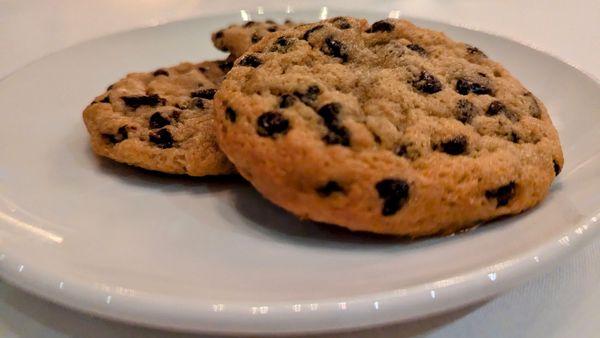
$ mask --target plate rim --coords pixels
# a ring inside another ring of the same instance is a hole
[[[201,304],[196,300],[177,299],[138,292],[134,295],[109,293],[98,298],[102,291],[98,286],[87,283],[74,283],[67,288],[58,288],[61,278],[48,270],[28,263],[25,269],[24,261],[6,254],[0,254],[0,277],[8,283],[25,291],[63,306],[117,321],[164,329],[217,334],[283,334],[329,332],[354,329],[361,329],[416,319],[445,312],[491,297],[507,290],[531,276],[539,273],[588,243],[600,234],[600,213],[572,224],[567,232],[530,250],[514,254],[514,258],[500,261],[492,265],[469,270],[451,278],[418,285],[403,289],[404,293],[390,290],[355,296],[345,300],[337,298],[319,299],[319,308],[327,311],[295,311],[294,303],[289,301],[261,305],[246,303],[226,304],[226,308],[209,302]],[[212,17],[231,17],[232,13],[220,13],[201,15],[164,23],[158,26],[148,25],[116,32],[82,41],[44,55],[0,77],[0,84],[22,71],[53,55],[118,35]],[[424,17],[401,15],[403,19],[420,21],[435,24],[439,23],[488,35],[497,39],[506,40],[541,53],[564,64],[588,78],[600,89],[600,81],[594,75],[543,49],[510,36],[504,36],[475,27],[458,24],[449,20],[437,20]],[[333,12],[358,12],[357,7],[348,10],[332,7]],[[364,9],[372,14],[388,14],[387,10]],[[394,300],[380,310],[379,299]],[[303,8],[293,13],[309,13],[317,8]],[[405,310],[412,306],[422,307],[408,315]],[[186,316],[173,316],[173,312],[182,313],[181,308],[186,310]],[[443,295],[445,303],[435,303]],[[309,315],[299,319],[302,312]],[[458,290],[469,290],[478,292],[467,292]],[[70,278],[75,281],[81,278]]]

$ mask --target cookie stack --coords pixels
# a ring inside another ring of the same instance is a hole
[[[212,33],[216,47],[232,52],[228,60],[181,65],[148,73],[130,74],[94,101],[83,113],[95,153],[147,169],[198,176],[239,172],[267,199],[302,218],[343,226],[355,230],[415,237],[438,234],[447,234],[500,216],[519,213],[542,201],[564,162],[558,135],[543,104],[504,68],[475,47],[449,39],[442,33],[420,28],[404,20],[388,19],[369,24],[366,20],[340,17],[310,24],[251,22]]]

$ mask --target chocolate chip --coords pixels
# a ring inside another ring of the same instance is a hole
[[[516,183],[511,181],[511,182],[507,184],[496,189],[485,191],[485,195],[487,199],[496,199],[497,203],[497,207],[506,206],[509,202],[515,195],[516,191]]]
[[[406,46],[409,49],[416,52],[422,56],[427,56],[428,54],[428,53],[424,48],[417,44],[410,44]]]
[[[327,197],[337,192],[344,192],[344,190],[340,185],[340,184],[335,181],[329,181],[324,185],[317,188],[316,189],[317,193],[323,197]]]
[[[285,94],[280,97],[280,102],[279,107],[282,108],[287,108],[293,105],[296,100],[296,99],[293,95]]]
[[[263,62],[255,55],[251,54],[245,56],[240,60],[239,65],[244,66],[251,67],[255,68],[260,66]]]
[[[308,41],[309,38],[311,34],[318,30],[322,29],[325,26],[321,24],[319,25],[317,25],[307,30],[303,35],[302,39]]]
[[[503,113],[506,109],[506,107],[502,102],[498,101],[494,101],[492,102],[491,102],[486,111],[486,116],[494,116],[500,113]]]
[[[171,116],[175,121],[179,121],[179,116],[180,118],[181,112],[179,111],[173,111],[171,115]]]
[[[461,135],[452,138],[448,140],[442,141],[439,145],[434,147],[435,150],[440,150],[443,152],[453,156],[460,155],[465,153],[468,145],[466,136]]]
[[[212,100],[217,90],[215,89],[202,89],[191,93],[190,96],[194,98],[199,98]]]
[[[121,97],[125,104],[131,108],[135,109],[141,106],[149,106],[154,107],[165,103],[166,101],[165,99],[161,98],[156,94],[144,96],[125,96]]]
[[[411,81],[414,88],[424,93],[431,94],[437,93],[442,90],[442,85],[440,81],[431,74],[425,71],[421,71],[419,75],[418,79]]]
[[[394,25],[388,22],[382,20],[374,23],[372,25],[366,32],[368,33],[383,32],[390,32],[394,29]]]
[[[555,160],[553,160],[553,166],[555,174],[555,176],[558,176],[560,173],[562,169],[558,162]]]
[[[159,69],[153,72],[153,76],[157,77],[158,76],[169,76],[169,72],[167,70],[163,69]]]
[[[286,134],[289,128],[289,120],[284,117],[281,113],[277,112],[267,112],[260,115],[257,120],[257,132],[260,136],[267,137],[274,137],[278,134]]]
[[[231,107],[227,107],[225,111],[225,115],[228,120],[232,122],[235,122],[237,118],[237,114],[235,110],[234,111]]]
[[[344,146],[350,146],[350,134],[347,128],[340,126],[336,126],[329,129],[327,133],[323,138],[323,141],[328,144],[333,145],[338,144]]]
[[[195,100],[194,105],[195,107],[199,109],[203,109],[205,108],[204,101],[203,99],[199,98]]]
[[[486,86],[486,85],[465,79],[460,78],[457,81],[455,89],[458,93],[462,95],[466,95],[471,92],[477,95],[492,95],[492,89]]]
[[[536,98],[531,92],[528,92],[523,95],[528,98],[530,102],[529,111],[530,115],[535,118],[541,118],[541,110]]]
[[[149,128],[152,129],[158,129],[170,124],[170,121],[162,116],[159,112],[156,112],[150,117],[149,122]]]
[[[107,87],[107,91],[110,91],[114,86],[114,84],[112,84]]]
[[[279,29],[275,26],[273,26],[266,29],[268,30],[266,31],[271,32],[275,32]]]
[[[290,39],[284,36],[281,36],[275,40],[274,44],[271,49],[272,52],[277,52],[286,53],[289,49],[293,43],[293,40]]]
[[[242,26],[245,27],[250,27],[256,24],[255,23],[254,21],[248,21]]]
[[[310,85],[304,93],[296,92],[294,92],[294,95],[298,97],[301,101],[307,105],[311,105],[318,97],[321,92],[320,88],[316,85]]]
[[[108,141],[109,143],[114,144],[118,143],[128,138],[127,126],[120,126],[122,127],[118,128],[117,133],[116,135],[110,134],[102,134],[102,137]]]
[[[399,156],[403,157],[407,155],[408,152],[407,145],[403,144],[396,146],[395,150],[394,148],[394,153]]]
[[[513,143],[519,143],[520,139],[519,135],[516,132],[512,131],[511,131],[508,136],[508,139]]]
[[[215,38],[218,39],[223,38],[224,34],[224,31],[222,30],[220,30],[215,33]]]
[[[465,124],[467,124],[471,122],[475,115],[477,115],[477,109],[474,104],[469,101],[465,99],[459,99],[456,104],[455,115],[456,119]]]
[[[352,27],[351,25],[346,18],[342,17],[339,17],[331,19],[331,22],[338,28],[342,30],[348,29]]]
[[[105,103],[111,103],[109,95],[106,95],[103,99],[98,102]]]
[[[384,216],[391,216],[398,212],[404,205],[409,198],[410,186],[405,180],[399,179],[383,179],[374,186],[378,193],[379,198],[384,201],[381,213]]]
[[[200,66],[199,68],[198,66],[198,71],[202,73],[205,73],[209,70],[205,67]]]
[[[476,47],[469,45],[468,44],[466,49],[469,54],[481,56],[486,57],[486,54]]]
[[[222,71],[227,72],[233,67],[233,62],[229,60],[225,60],[227,61],[219,61],[217,62],[218,66]]]
[[[338,40],[333,39],[333,37],[328,37],[325,39],[325,43],[321,49],[323,53],[330,56],[340,58],[343,62],[347,62],[349,57],[346,46]]]
[[[284,24],[291,24],[293,21],[290,19],[285,19]]]
[[[330,103],[321,107],[317,112],[317,113],[323,120],[325,124],[328,128],[339,126],[338,116],[341,110],[341,104],[337,103]]]
[[[263,38],[256,34],[253,34],[251,37],[251,43],[256,43],[262,39]]]
[[[171,133],[165,128],[163,128],[149,134],[149,140],[156,145],[161,148],[169,148],[173,147],[173,139]]]

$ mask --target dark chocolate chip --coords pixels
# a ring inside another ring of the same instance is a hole
[[[418,79],[411,81],[414,88],[424,93],[431,94],[437,93],[442,90],[442,85],[440,81],[435,77],[431,74],[425,71],[421,71],[419,75]]]
[[[410,44],[406,46],[406,47],[411,50],[414,51],[422,56],[427,56],[428,54],[428,52],[421,46],[417,44]]]
[[[339,186],[341,185],[335,181],[329,181],[324,185],[317,188],[316,189],[317,193],[323,197],[327,197],[337,192],[344,192],[344,191],[343,187]]]
[[[381,144],[382,141],[380,136],[372,132],[373,138],[375,143],[380,144]]]
[[[493,90],[485,85],[465,79],[460,78],[457,81],[455,89],[458,93],[462,95],[466,95],[471,92],[477,95],[491,95]]]
[[[383,32],[390,32],[394,29],[394,25],[388,22],[382,20],[374,23],[372,25],[366,32],[368,33]]]
[[[262,62],[257,56],[253,54],[250,54],[245,56],[240,60],[239,65],[244,66],[251,67],[255,68],[261,66]]]
[[[237,118],[237,114],[235,110],[234,111],[231,107],[227,107],[225,111],[225,115],[228,120],[232,122],[235,122]]]
[[[350,146],[350,134],[347,128],[340,126],[336,126],[329,129],[327,133],[323,138],[323,141],[328,144],[333,145],[338,144],[344,146]]]
[[[375,185],[375,189],[377,190],[379,198],[384,201],[381,213],[384,216],[391,216],[398,212],[404,205],[409,198],[410,186],[405,180],[399,179],[385,179],[380,181]]]
[[[277,38],[274,43],[271,49],[272,52],[278,52],[285,53],[289,50],[293,43],[293,40],[290,39],[284,36],[280,36],[282,37]]]
[[[162,116],[159,112],[156,112],[150,117],[149,122],[149,128],[152,129],[158,129],[170,124],[170,121]]]
[[[289,129],[289,120],[282,115],[281,113],[277,112],[267,112],[260,115],[257,120],[257,132],[260,136],[267,137],[274,137],[278,134],[286,134]]]
[[[112,84],[107,87],[107,91],[110,91],[114,86],[114,84]]]
[[[202,73],[205,73],[209,70],[205,67],[201,67],[203,66],[199,67],[198,66],[198,71]]]
[[[449,154],[454,156],[463,154],[466,152],[468,145],[467,139],[465,136],[461,135],[452,138],[448,140],[443,141],[437,146],[433,148],[438,149],[445,153]]]
[[[106,95],[103,99],[98,102],[105,103],[111,103],[110,100],[110,99],[109,95]]]
[[[320,88],[316,85],[310,85],[304,93],[296,92],[293,94],[296,96],[304,103],[307,105],[311,105],[317,98],[321,92]]]
[[[285,19],[284,24],[291,24],[293,21],[290,19]]]
[[[530,101],[529,112],[532,117],[537,118],[541,118],[541,110],[536,98],[531,92],[528,92],[523,95],[530,99]]]
[[[114,144],[118,143],[128,138],[127,126],[120,126],[122,127],[118,128],[117,133],[116,135],[110,134],[102,134],[102,137],[108,141],[109,143]]]
[[[156,145],[161,148],[169,148],[173,147],[173,139],[171,133],[165,128],[161,129],[157,130],[159,131],[154,131],[149,134],[149,140]]]
[[[471,122],[475,115],[477,115],[477,109],[474,104],[469,101],[465,99],[459,99],[456,104],[455,115],[456,119],[465,124],[467,124]]]
[[[487,190],[485,193],[486,198],[491,199],[496,199],[497,203],[497,207],[506,206],[509,202],[515,195],[516,191],[516,183],[511,181],[511,182],[507,184],[496,189],[491,190]]]
[[[233,62],[229,60],[224,60],[226,61],[218,61],[218,66],[222,71],[227,72],[233,67]]]
[[[331,19],[331,22],[338,28],[342,30],[348,29],[352,27],[351,25],[346,18],[342,17],[339,17]]]
[[[513,143],[519,143],[520,139],[519,135],[516,132],[512,131],[511,131],[508,136],[508,139]]]
[[[251,41],[253,44],[256,43],[262,39],[263,38],[256,34],[253,34],[251,37]]]
[[[558,162],[555,160],[553,160],[553,166],[555,174],[555,176],[558,176],[560,173],[562,169]]]
[[[171,116],[175,121],[179,121],[179,116],[180,118],[181,112],[179,111],[173,111],[171,115]]]
[[[293,105],[296,100],[295,96],[289,94],[285,94],[280,97],[280,102],[279,107],[282,108],[287,108]]]
[[[486,54],[476,47],[469,45],[468,44],[466,49],[469,54],[481,56],[486,57]]]
[[[327,37],[323,46],[321,50],[327,55],[334,57],[339,58],[344,62],[347,62],[349,57],[346,46],[342,43],[340,41],[336,40],[332,37]]]
[[[224,35],[224,31],[222,30],[220,30],[215,33],[215,38],[219,39],[223,37]]]
[[[153,76],[157,77],[158,76],[169,76],[169,72],[167,70],[163,69],[159,69],[153,72]]]
[[[394,148],[394,153],[399,156],[403,157],[407,155],[408,152],[407,145],[403,144],[396,146],[395,150]]]
[[[498,101],[495,101],[491,102],[486,111],[486,115],[489,116],[494,116],[500,113],[503,113],[506,109],[506,107],[502,102]]]
[[[199,109],[203,109],[205,108],[204,101],[203,99],[199,98],[197,98],[194,103],[194,106]]]
[[[303,40],[307,40],[309,39],[311,34],[318,30],[322,29],[325,26],[321,24],[319,25],[317,25],[309,29],[304,33],[302,38]]]
[[[125,104],[131,108],[135,109],[141,106],[149,106],[154,107],[165,103],[166,101],[165,99],[161,98],[156,94],[141,96],[125,96],[121,97]]]
[[[254,21],[248,21],[242,26],[245,27],[250,27],[256,24],[255,23]]]
[[[323,120],[326,126],[330,128],[339,126],[338,116],[341,110],[341,105],[338,103],[330,103],[320,107],[317,113]]]
[[[273,26],[266,29],[268,30],[266,31],[271,32],[275,32],[279,29],[275,26]]]
[[[202,89],[191,93],[190,96],[193,98],[199,98],[211,100],[213,99],[215,94],[217,90],[215,89]]]

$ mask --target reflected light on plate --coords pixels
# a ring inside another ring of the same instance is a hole
[[[289,3],[286,7],[286,13],[289,14],[293,12],[294,11],[292,6]]]
[[[106,304],[110,304],[112,300],[112,296],[108,295],[110,296],[107,296],[106,300]]]
[[[392,18],[396,19],[400,18],[401,14],[401,11],[399,10],[391,10],[388,14],[388,18]]]
[[[251,16],[249,14],[246,10],[240,10],[240,15],[243,21],[249,21],[251,20]]]
[[[264,8],[262,6],[258,6],[257,9],[257,14],[259,15],[263,15],[264,13]]]
[[[537,262],[539,263],[540,260],[538,256],[534,256],[533,259]]]
[[[342,302],[338,303],[338,308],[341,310],[346,310],[347,308],[347,303],[345,302]]]
[[[431,298],[434,299],[436,298],[436,294],[435,290],[431,290],[430,293]]]
[[[62,289],[60,290],[64,289],[64,282],[61,281],[59,284],[59,289]]]
[[[558,241],[561,245],[566,246],[570,244],[570,241],[569,236],[565,236],[558,240]]]
[[[325,6],[324,6],[320,9],[320,13],[319,16],[320,20],[323,20],[327,19],[328,13],[328,8]]]
[[[24,265],[20,265],[18,269],[18,272],[21,273],[24,269]]]
[[[224,304],[213,304],[213,311],[216,312],[223,312],[224,308]]]
[[[311,311],[315,311],[318,310],[319,306],[319,304],[317,303],[311,303],[309,306],[309,307]]]
[[[379,302],[377,301],[376,300],[373,304],[374,308],[377,310],[379,310]]]
[[[488,274],[488,278],[492,281],[495,281],[497,277],[496,272],[493,272]]]
[[[6,221],[8,223],[18,227],[31,233],[59,244],[63,242],[63,238],[51,232],[47,231],[28,223],[21,221],[6,214],[0,212],[0,220]]]

